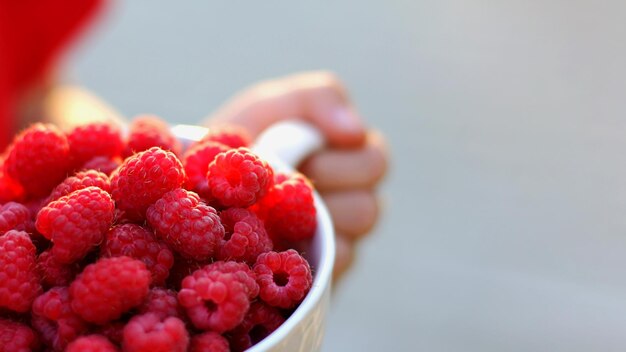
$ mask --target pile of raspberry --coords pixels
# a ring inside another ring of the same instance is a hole
[[[311,183],[302,175],[275,173],[269,165],[248,149],[250,138],[240,129],[230,126],[213,129],[201,140],[183,151],[181,144],[170,132],[166,123],[152,116],[143,116],[134,120],[124,137],[117,126],[105,123],[92,123],[63,132],[53,125],[35,124],[18,134],[0,157],[0,351],[243,351],[269,335],[285,321],[304,299],[312,285],[311,267],[301,253],[315,233],[316,217]]]

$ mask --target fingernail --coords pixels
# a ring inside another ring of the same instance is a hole
[[[348,133],[362,133],[364,129],[363,130],[362,122],[358,116],[350,109],[344,107],[340,107],[334,111],[333,120],[335,126],[343,132]]]

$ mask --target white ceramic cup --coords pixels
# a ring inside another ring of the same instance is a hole
[[[309,249],[305,254],[314,271],[314,278],[311,290],[300,305],[286,321],[274,332],[248,350],[250,352],[273,351],[286,351],[293,352],[320,351],[325,331],[325,320],[329,306],[333,266],[335,258],[335,242],[333,225],[328,211],[317,192],[314,195],[317,214],[317,230]],[[323,139],[318,130],[306,123],[294,120],[281,122],[271,127],[260,136],[252,149],[256,153],[269,162],[276,171],[293,171],[294,167],[305,157],[323,145]],[[172,128],[173,133],[185,144],[201,139],[209,130],[200,126],[178,125]]]

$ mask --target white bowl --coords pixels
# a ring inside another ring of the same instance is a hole
[[[314,273],[313,282],[311,289],[303,301],[293,313],[278,329],[249,349],[249,352],[287,351],[292,352],[319,351],[324,338],[326,317],[329,306],[333,266],[335,259],[335,245],[334,230],[330,215],[320,196],[315,192],[314,196],[317,213],[317,229],[310,248],[304,254],[311,266]],[[253,150],[270,163],[275,170],[293,172],[293,166],[323,144],[323,139],[317,130],[309,125],[298,122],[289,121],[280,123],[270,128],[258,138]],[[177,125],[172,129],[175,135],[184,142],[196,141],[206,134],[207,129],[196,126]]]

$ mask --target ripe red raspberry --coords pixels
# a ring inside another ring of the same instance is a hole
[[[4,161],[0,159],[0,204],[7,202],[16,201],[23,199],[24,195],[24,189],[18,182],[13,179],[5,172],[4,167]]]
[[[268,164],[246,148],[238,148],[218,154],[209,166],[209,170],[207,176],[209,186],[213,198],[226,207],[247,207],[252,205],[266,194],[273,181],[273,170]]]
[[[182,308],[178,305],[177,295],[176,291],[160,288],[152,288],[147,297],[138,310],[140,314],[153,313],[162,318],[173,316],[173,317],[182,318],[183,316]]]
[[[243,284],[247,291],[249,300],[253,300],[259,293],[259,287],[256,281],[256,275],[247,264],[233,261],[217,261],[207,265],[202,269],[208,272],[215,271],[222,273],[234,274],[232,275]]]
[[[106,337],[110,341],[116,345],[121,346],[123,339],[123,330],[127,322],[125,319],[119,319],[121,320],[116,320],[105,324],[96,328],[94,332],[101,335]]]
[[[211,330],[221,333],[237,326],[242,320],[249,307],[250,303],[248,296],[248,290],[235,275],[214,270],[199,269],[183,280],[182,287],[178,295],[179,303],[186,311],[187,315],[195,327],[202,330]]]
[[[91,159],[98,156],[107,157],[112,157],[119,156],[124,146],[119,128],[109,123],[95,122],[75,127],[71,132],[67,134],[70,150],[70,154],[74,165],[79,166]]]
[[[27,194],[33,197],[45,196],[60,182],[65,178],[69,168],[69,144],[64,134],[52,125],[34,124],[16,136],[12,144],[9,148],[7,157],[5,161],[5,168],[10,177],[18,181],[24,188]]]
[[[0,236],[0,307],[4,307],[17,312],[27,312],[31,307],[33,300],[38,296],[42,289],[40,284],[36,266],[36,250],[27,233],[19,231],[11,230]]]
[[[87,170],[78,172],[72,176],[66,178],[63,182],[56,186],[48,198],[45,204],[58,199],[63,196],[65,196],[77,190],[86,188],[92,186],[97,187],[109,193],[110,193],[110,184],[109,177],[105,174],[101,172],[93,170]]]
[[[29,327],[20,323],[14,322],[6,319],[0,318],[0,351],[5,352],[29,352],[38,350],[39,345],[39,341],[34,331]]]
[[[240,208],[230,208],[220,213],[220,218],[225,230],[225,237],[223,242],[220,247],[217,258],[221,260],[230,260],[243,261],[251,265],[255,263],[257,256],[272,249],[272,243],[265,229],[264,225],[255,214],[246,209]]]
[[[52,254],[50,249],[40,253],[37,259],[37,266],[41,279],[42,284],[48,287],[61,286],[68,286],[73,280],[80,270],[79,263],[65,264],[58,262]]]
[[[285,320],[279,310],[264,303],[260,302],[254,302],[251,306],[242,323],[230,332],[231,338],[231,347],[233,351],[244,351],[257,343],[269,335],[281,325]]]
[[[150,283],[150,273],[141,261],[122,256],[124,257],[104,258],[99,260],[95,263],[87,266],[71,285],[70,290],[72,309],[85,320],[98,324],[104,324],[117,318],[130,309],[141,304],[148,294]]]
[[[217,142],[225,145],[231,148],[249,147],[251,143],[251,137],[246,129],[237,125],[219,125],[210,128],[208,133],[201,139],[200,143],[207,141]]]
[[[214,254],[220,241],[224,235],[224,229],[215,209],[201,202],[197,194],[181,189],[177,189],[167,193],[147,210],[147,220],[158,236],[164,240],[170,247],[184,257],[200,261],[209,259]]]
[[[212,259],[203,261],[198,261],[191,259],[185,258],[179,255],[175,255],[174,266],[170,270],[170,274],[167,280],[166,287],[176,290],[179,290],[183,279],[191,274],[195,271],[205,266],[210,263]]]
[[[230,350],[228,340],[219,334],[214,332],[206,332],[192,337],[189,352],[229,352]]]
[[[110,342],[107,338],[101,335],[94,334],[80,337],[67,346],[66,352],[118,352],[119,350],[115,345]]]
[[[127,352],[142,352],[146,351],[155,352],[185,352],[189,344],[189,334],[186,329],[184,323],[179,319],[175,317],[170,317],[162,318],[155,314],[149,313],[142,315],[138,315],[131,319],[124,329],[123,349]]]
[[[69,291],[67,287],[55,287],[35,299],[32,308],[32,322],[33,326],[40,334],[43,341],[47,346],[56,350],[62,350],[72,341],[89,329],[87,323],[72,311]]]
[[[153,147],[159,147],[165,150],[168,150],[179,156],[182,149],[180,143],[176,137],[171,133],[167,123],[155,116],[146,115],[135,118],[129,127],[130,131],[127,144],[121,156],[127,157],[135,153],[147,150]]]
[[[112,196],[116,203],[117,207],[125,212],[125,216],[131,219],[140,220],[144,219],[147,208],[158,200],[167,192],[181,187],[185,180],[185,176],[183,166],[175,155],[170,152],[154,147],[127,158],[121,166],[112,174],[111,179]]]
[[[32,230],[31,217],[31,213],[27,207],[19,203],[10,202],[0,206],[0,236],[10,230],[27,231]]]
[[[269,305],[282,308],[292,308],[302,300],[308,292],[312,284],[312,276],[310,267],[307,261],[295,250],[290,249],[283,252],[270,252],[259,255],[256,263],[253,268],[257,276],[257,281],[260,287],[260,298]]]
[[[174,262],[174,258],[173,254],[165,244],[158,241],[151,231],[141,226],[134,224],[124,224],[112,227],[105,236],[105,240],[100,249],[101,257],[108,257],[127,256],[132,258],[141,260],[152,275],[152,284],[156,286],[163,285]]]
[[[86,170],[94,170],[99,171],[107,175],[111,175],[113,171],[119,167],[122,163],[122,159],[118,157],[112,157],[114,158],[98,156],[100,157],[95,157],[89,160],[84,163],[81,169]]]
[[[106,191],[96,187],[88,187],[73,192],[52,202],[42,209],[37,215],[36,226],[38,231],[53,242],[52,253],[57,261],[63,263],[71,263],[82,259],[90,250],[101,242],[113,219],[114,213],[114,202]]]
[[[254,206],[252,210],[255,211],[264,222],[270,236],[275,242],[286,241],[294,242],[312,238],[315,232],[317,224],[313,193],[313,187],[304,175],[298,174],[289,175],[283,174],[277,174],[275,178],[275,183],[266,196]]]
[[[205,141],[195,145],[186,151],[182,160],[186,174],[188,178],[185,184],[187,189],[195,192],[207,200],[211,198],[211,193],[208,185],[207,174],[209,165],[214,159],[216,155],[229,149],[228,147],[220,143],[209,141]]]

